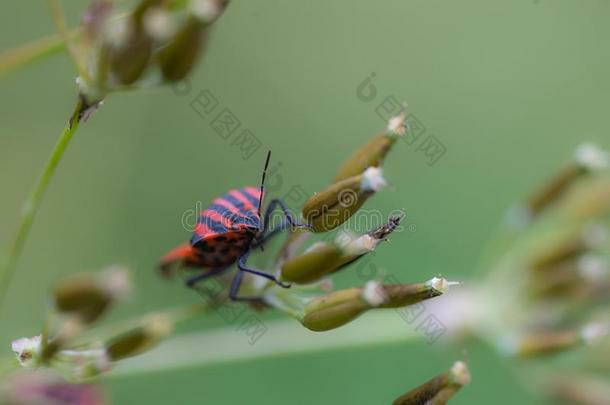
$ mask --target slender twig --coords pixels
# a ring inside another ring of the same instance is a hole
[[[60,36],[56,34],[38,39],[2,53],[0,55],[0,78],[13,71],[26,66],[44,58],[58,53],[64,49],[64,44]]]
[[[52,18],[60,37],[69,53],[77,71],[84,80],[88,82],[92,82],[92,79],[89,74],[88,70],[78,52],[75,45],[72,41],[72,39],[66,23],[60,0],[48,0],[48,2],[52,12]]]
[[[62,157],[79,125],[80,119],[83,112],[87,107],[83,100],[80,97],[69,122],[64,129],[57,142],[48,161],[23,206],[21,218],[18,228],[8,253],[5,264],[0,269],[0,306],[2,305],[22,251],[26,240],[32,225],[50,181]]]
[[[141,324],[148,316],[157,315],[164,315],[170,318],[171,322],[175,325],[208,311],[210,307],[209,303],[203,302],[184,306],[151,312],[150,313],[114,323],[89,330],[81,335],[76,342],[76,347],[82,343],[93,339],[102,340],[124,333],[134,328],[134,326]]]

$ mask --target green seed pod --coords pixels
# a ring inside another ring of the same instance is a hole
[[[337,328],[353,320],[368,310],[375,308],[395,308],[410,305],[439,295],[445,292],[452,283],[440,278],[435,278],[425,283],[409,285],[382,285],[373,281],[368,282],[363,288],[355,288],[340,290],[312,300],[304,306],[302,324],[312,331],[325,331]]]
[[[175,82],[184,79],[190,72],[197,62],[209,35],[209,27],[222,13],[228,1],[218,0],[196,0],[191,2],[191,12],[182,26],[175,35],[173,39],[158,54],[158,62],[164,79],[168,82]]]
[[[304,311],[305,315],[302,322],[304,326],[313,331],[325,331],[337,328],[353,320],[370,308],[370,304],[365,301],[362,297],[362,288],[352,288],[331,293],[323,297],[315,299],[306,306]]]
[[[98,274],[88,274],[72,278],[64,281],[57,285],[54,290],[54,304],[55,308],[58,312],[63,314],[77,317],[79,321],[85,324],[91,324],[101,317],[107,310],[114,301],[123,297],[128,291],[130,287],[127,272],[121,268],[112,268]]]
[[[109,357],[112,361],[115,361],[134,356],[152,348],[170,333],[172,329],[172,323],[169,317],[162,315],[154,315],[145,320],[142,325],[126,333],[111,340],[106,346],[106,350]]]
[[[370,167],[380,167],[386,156],[393,146],[398,138],[404,134],[406,129],[406,116],[404,111],[397,116],[391,118],[386,131],[377,135],[351,155],[345,162],[338,171],[333,182],[338,182],[360,174]]]
[[[341,249],[333,244],[318,242],[305,252],[286,261],[282,267],[281,272],[282,280],[303,284],[310,283],[320,279],[332,271],[332,268],[342,255]]]
[[[577,330],[544,330],[542,331],[530,332],[519,337],[505,340],[501,343],[502,350],[507,354],[518,357],[534,357],[551,354],[563,351],[567,349],[575,347],[580,341],[580,336]]]
[[[336,228],[348,220],[351,216],[355,214],[368,198],[385,186],[386,182],[382,175],[381,169],[372,167],[365,170],[365,172],[357,176],[351,177],[334,184],[311,197],[304,205],[302,212],[304,217],[312,227],[313,232],[326,232]]]
[[[442,295],[448,290],[450,286],[460,284],[456,282],[450,282],[443,278],[434,277],[434,278],[424,283],[393,285],[384,285],[383,290],[387,298],[385,302],[378,307],[383,308],[398,308],[410,305],[432,298]]]
[[[161,11],[159,7],[165,0],[142,0],[131,15],[124,21],[119,29],[123,31],[122,38],[109,46],[109,52],[110,68],[116,80],[120,83],[126,85],[132,84],[138,80],[149,64],[151,58],[154,40],[146,26],[147,19],[152,15],[153,11]]]
[[[467,365],[461,361],[457,361],[448,372],[438,375],[425,383],[404,394],[395,400],[392,405],[445,405],[457,392],[462,387],[470,383],[470,374]]]
[[[577,375],[571,373],[558,377],[553,377],[548,389],[550,395],[555,399],[567,404],[599,405],[608,404],[608,398],[610,398],[610,385],[609,387],[605,378],[595,378],[584,375]]]
[[[574,183],[585,175],[608,167],[610,159],[607,152],[592,144],[583,144],[576,149],[573,162],[562,169],[548,182],[530,197],[526,204],[526,215],[529,217],[535,217],[560,198]]]
[[[318,242],[305,252],[286,261],[281,270],[282,279],[301,284],[311,283],[319,280],[327,275],[338,271],[362,256],[375,250],[378,244],[385,240],[386,236],[396,229],[401,218],[393,216],[387,224],[364,235],[357,237],[347,236],[346,240],[338,240],[334,243]]]
[[[547,248],[542,248],[540,252],[536,252],[531,265],[532,269],[538,272],[546,271],[548,270],[552,271],[554,267],[576,259],[588,251],[600,248],[607,242],[609,238],[607,229],[600,225],[588,225],[575,234],[567,235]]]
[[[511,337],[500,342],[500,349],[507,355],[519,357],[537,357],[561,352],[584,344],[589,345],[608,335],[610,331],[610,324],[603,322],[592,322],[580,328],[566,329],[547,329],[528,332],[516,337]]]

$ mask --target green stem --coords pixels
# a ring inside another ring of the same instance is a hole
[[[7,292],[11,280],[15,272],[16,266],[36,215],[40,207],[43,198],[52,177],[68,145],[79,125],[81,115],[87,107],[83,100],[80,97],[70,119],[60,136],[48,161],[30,194],[28,198],[23,205],[21,218],[17,232],[10,247],[7,260],[0,270],[0,307],[1,307]]]
[[[298,321],[290,320],[266,321],[258,325],[245,326],[239,323],[217,330],[184,334],[162,343],[156,348],[147,353],[120,363],[108,376],[109,378],[120,377],[192,367],[251,360],[259,358],[294,355],[332,350],[401,343],[411,340],[422,340],[424,336],[415,330],[415,326],[407,323],[393,311],[380,311],[376,313],[371,313],[360,319],[335,330],[322,333],[312,332],[304,328]]]
[[[59,35],[51,35],[28,43],[7,51],[0,54],[0,78],[15,70],[33,63],[44,58],[58,53],[63,50],[65,46]]]

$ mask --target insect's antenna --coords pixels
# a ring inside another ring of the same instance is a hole
[[[262,175],[262,179],[260,189],[260,193],[258,207],[258,213],[259,219],[261,216],[261,209],[263,200],[264,192],[264,186],[266,174],[270,161],[271,154],[271,150],[269,150],[266,159],[263,172]]]

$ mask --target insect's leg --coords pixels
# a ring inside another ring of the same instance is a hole
[[[237,265],[239,272],[246,272],[260,276],[266,278],[271,281],[275,282],[278,285],[284,288],[289,288],[292,284],[285,283],[277,279],[274,275],[255,269],[247,267],[246,262],[250,252],[248,251],[241,256],[238,260]]]
[[[251,246],[252,248],[256,248],[260,246],[264,245],[265,242],[281,232],[289,225],[289,221],[285,217],[280,224],[272,229],[266,231],[266,233],[259,237],[254,240]]]
[[[229,296],[232,301],[244,301],[248,302],[259,301],[262,299],[259,297],[238,297],[237,295],[239,291],[244,273],[238,270],[232,282],[230,289]]]
[[[226,265],[225,267],[216,268],[209,271],[205,272],[189,277],[185,282],[186,286],[190,288],[195,288],[197,283],[210,277],[216,276],[221,273],[227,269]]]
[[[295,219],[293,214],[284,202],[280,199],[272,199],[269,204],[264,216],[264,221],[263,223],[265,231],[269,225],[269,221],[274,210],[278,206],[280,207],[288,222],[292,227],[310,228],[310,225],[306,224],[298,224]]]

